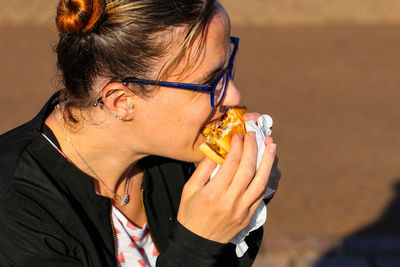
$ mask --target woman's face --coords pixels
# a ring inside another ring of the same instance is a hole
[[[135,144],[139,153],[163,156],[180,160],[194,162],[201,161],[204,157],[197,147],[205,140],[201,133],[204,126],[211,121],[220,118],[223,114],[224,107],[238,105],[241,97],[232,80],[227,87],[225,96],[219,108],[211,108],[209,93],[205,93],[164,87],[160,87],[151,97],[136,99],[134,124],[136,140],[140,140],[140,144]],[[227,66],[231,51],[229,18],[224,9],[220,6],[208,25],[208,32],[205,41],[204,53],[196,65],[182,78],[177,81],[180,67],[164,80],[177,82],[204,84],[212,73]]]

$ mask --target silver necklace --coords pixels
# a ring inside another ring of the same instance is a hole
[[[120,205],[121,207],[125,205],[129,202],[129,192],[128,194],[129,188],[130,177],[129,175],[126,179],[125,192],[123,196],[122,197],[120,196],[106,185],[105,183],[97,174],[91,167],[84,158],[79,152],[77,148],[75,147],[65,131],[65,129],[57,119],[53,111],[53,117],[57,123],[60,129],[63,133],[65,138],[77,154],[87,167],[93,174],[105,187],[108,191],[114,195],[114,197],[120,200]],[[59,105],[57,104],[55,109],[59,109]]]

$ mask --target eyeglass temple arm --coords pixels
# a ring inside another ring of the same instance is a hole
[[[137,83],[151,85],[156,85],[174,88],[191,90],[200,91],[205,91],[212,92],[213,90],[213,86],[211,85],[201,85],[185,83],[168,82],[164,81],[158,81],[142,79],[132,78],[126,78],[122,80],[120,82],[126,86],[130,83]],[[232,66],[233,64],[233,60],[235,57],[238,49],[239,37],[231,37],[231,41],[234,45],[234,49],[232,52],[231,59],[230,57],[229,65]],[[104,104],[102,97],[99,97],[93,105],[94,107],[98,106],[98,104]]]
[[[120,82],[126,86],[130,83],[137,83],[151,85],[155,85],[173,88],[183,89],[199,91],[213,91],[212,86],[208,85],[203,85],[184,83],[171,82],[163,81],[158,81],[142,79],[132,78],[125,78]]]

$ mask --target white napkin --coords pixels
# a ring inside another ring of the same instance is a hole
[[[262,226],[265,222],[267,217],[267,209],[263,201],[259,206],[255,212],[248,226],[236,235],[230,242],[236,245],[236,253],[238,257],[242,257],[246,251],[247,251],[248,247],[244,239],[250,232],[257,229]],[[248,132],[253,130],[256,134],[256,139],[258,148],[257,165],[257,170],[258,168],[263,154],[265,149],[265,137],[270,135],[272,132],[271,127],[272,129],[273,122],[272,118],[268,115],[265,114],[260,116],[257,122],[254,120],[250,120],[245,123],[247,133]],[[265,198],[270,196],[276,191],[272,189],[267,187],[265,194]],[[210,178],[213,178],[219,169],[221,165],[217,165]]]

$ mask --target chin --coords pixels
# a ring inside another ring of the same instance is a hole
[[[204,143],[205,138],[202,136],[198,139],[197,139],[195,143],[191,146],[185,147],[187,148],[183,150],[182,153],[179,154],[177,159],[183,161],[197,163],[202,161],[205,157],[205,156],[198,148],[203,141]]]
[[[198,163],[202,161],[205,157],[205,155],[196,148],[196,150],[195,150],[190,153],[185,154],[180,160],[188,162]]]
[[[181,161],[197,163],[202,161],[205,157],[205,156],[198,148],[202,142],[204,142],[205,138],[201,137],[195,141],[193,145],[188,145],[180,146],[180,149],[176,148],[172,150],[174,151],[171,154],[171,150],[163,151],[165,152],[157,155]]]
[[[202,161],[205,157],[205,155],[200,152],[200,156],[199,154],[198,156],[193,158],[193,160],[191,160],[191,162],[196,163],[198,163]]]

